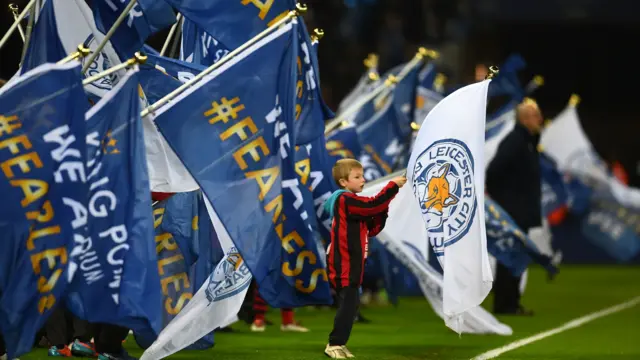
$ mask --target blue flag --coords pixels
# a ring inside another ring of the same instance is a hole
[[[318,232],[323,247],[326,248],[330,242],[331,220],[329,213],[325,211],[324,204],[331,195],[338,187],[332,177],[332,169],[335,162],[328,154],[325,145],[324,137],[320,137],[313,142],[299,148],[296,152],[296,162],[295,167],[301,184],[308,190],[311,197],[309,203],[310,207],[310,212],[315,215],[313,219],[314,230]]]
[[[158,267],[161,279],[161,283],[166,285],[162,290],[162,328],[166,327],[189,302],[193,296],[208,278],[224,255],[214,231],[203,201],[202,194],[200,190],[186,193],[178,193],[153,206],[156,249],[158,257]],[[139,346],[146,349],[156,340],[156,336],[151,331],[135,332],[135,339]],[[213,332],[196,341],[186,349],[199,350],[213,347]]]
[[[614,197],[609,193],[605,191],[598,191],[593,194],[591,201],[591,206],[587,215],[583,217],[581,224],[581,230],[583,235],[592,243],[604,251],[610,256],[620,262],[626,262],[637,256],[640,252],[640,231],[638,231],[638,218],[640,218],[640,210],[636,209],[626,208],[616,201]]]
[[[219,41],[226,48],[232,50],[237,48],[277,21],[291,10],[295,9],[295,2],[291,0],[243,0],[239,1],[217,0],[168,0],[166,1],[183,14],[185,18],[193,22],[204,31]]]
[[[416,101],[416,93],[419,79],[420,67],[416,65],[409,70],[404,78],[397,83],[393,91],[393,104],[396,114],[396,120],[399,133],[402,137],[403,143],[408,143],[409,139],[408,136],[412,135],[412,130],[410,126],[411,122],[414,121],[414,113]]]
[[[79,63],[72,62],[62,65],[46,64],[27,72],[10,85],[0,89],[0,161],[2,173],[0,183],[3,205],[0,209],[0,229],[2,248],[0,252],[0,326],[8,351],[8,357],[13,358],[30,351],[36,335],[54,308],[60,305],[68,283],[70,256],[74,238],[80,236],[72,227],[73,210],[64,204],[68,201],[83,201],[87,198],[86,174],[84,170],[86,155],[84,112],[88,106],[81,82]]]
[[[298,46],[296,29],[297,23],[293,21],[278,29],[207,77],[207,81],[203,81],[181,94],[172,103],[157,111],[156,123],[169,144],[201,187],[256,280],[263,298],[273,307],[290,307],[331,302],[326,272],[320,260],[308,222],[303,218],[299,209],[303,209],[295,166],[294,146],[291,135],[294,126],[296,61]]]
[[[294,132],[295,142],[296,145],[302,145],[307,144],[324,135],[325,123],[325,119],[335,118],[335,114],[330,110],[324,102],[320,89],[317,53],[313,46],[305,25],[303,23],[298,26],[298,32],[300,48],[297,59],[297,67],[295,128]]]
[[[183,83],[177,79],[149,65],[145,64],[140,67],[140,71],[138,77],[140,84],[149,103],[151,104],[156,102],[168,94],[182,85]]]
[[[326,137],[326,148],[330,157],[332,158],[334,162],[341,159],[350,158],[357,159],[361,153],[362,149],[358,135],[355,128],[351,125],[346,126],[342,126],[337,129],[330,132]]]
[[[133,57],[134,53],[142,49],[145,41],[150,35],[170,26],[176,22],[176,16],[171,7],[163,0],[138,0],[129,13],[126,19],[117,28],[111,39],[112,44],[121,59],[127,59]],[[108,32],[130,1],[114,0],[95,0],[91,2],[95,19],[96,26],[104,35]]]
[[[390,173],[400,165],[400,158],[406,150],[405,139],[400,130],[397,118],[398,114],[393,105],[393,99],[390,97],[374,115],[357,127],[357,130],[363,150],[361,157],[361,161],[365,171],[365,178],[370,181]]]
[[[156,69],[163,71],[169,75],[179,80],[183,83],[193,79],[197,75],[207,68],[201,65],[191,63],[154,54],[148,54],[148,60],[147,64],[155,66]]]
[[[520,276],[524,271],[532,260],[538,262],[550,272],[554,274],[558,270],[550,263],[550,259],[541,255],[536,245],[515,223],[508,213],[503,209],[493,200],[485,197],[485,217],[487,240],[487,246],[489,253],[495,257],[502,264],[509,269],[514,276]]]
[[[192,21],[184,18],[182,28],[182,37],[180,53],[180,60],[191,63],[207,67],[214,64],[231,51]]]
[[[66,51],[58,36],[53,1],[46,1],[41,8],[37,22],[33,28],[30,41],[24,58],[21,64],[21,72],[24,73],[41,65],[47,63],[54,63],[62,59],[67,56]]]
[[[151,201],[138,93],[138,81],[134,70],[126,74],[120,83],[87,113],[87,157],[86,170],[90,193],[86,201],[65,201],[66,207],[76,215],[71,223],[75,231],[74,248],[70,256],[70,269],[76,273],[67,293],[67,306],[77,316],[90,322],[115,324],[131,329],[151,328],[158,332],[160,328],[160,286],[153,234]]]

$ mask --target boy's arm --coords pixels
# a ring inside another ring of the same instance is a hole
[[[388,216],[388,212],[385,211],[384,213],[371,217],[367,222],[367,226],[369,231],[368,235],[369,237],[373,237],[379,234],[383,229],[386,223],[386,220]]]
[[[362,197],[350,192],[345,192],[343,195],[345,199],[345,204],[348,216],[357,217],[370,217],[381,214],[387,211],[390,202],[395,196],[398,193],[399,189],[398,185],[391,180],[378,194],[373,197]]]

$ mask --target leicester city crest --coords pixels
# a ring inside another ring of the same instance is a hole
[[[474,176],[474,162],[472,154],[464,142],[454,139],[443,139],[433,143],[418,156],[413,171],[413,191],[419,202],[422,213],[426,219],[428,236],[436,255],[442,255],[445,247],[451,245],[461,239],[468,231],[473,222],[477,206]]]
[[[210,276],[205,290],[205,294],[210,304],[215,301],[219,301],[232,296],[240,292],[249,286],[252,277],[245,263],[236,248],[232,247]]]
[[[101,51],[97,57],[93,61],[87,70],[85,76],[86,78],[93,76],[106,70],[113,66],[109,60],[105,52]],[[90,83],[94,86],[102,90],[110,91],[117,82],[118,78],[117,72],[116,72]],[[84,47],[89,49],[93,52],[98,47],[98,43],[93,35],[89,35],[83,44]],[[82,57],[81,61],[83,67],[88,59],[88,57]]]

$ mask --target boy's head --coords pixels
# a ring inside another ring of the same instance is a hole
[[[334,180],[339,187],[354,193],[362,192],[365,183],[365,179],[363,173],[363,167],[356,159],[342,159],[337,161],[332,170],[332,173]]]

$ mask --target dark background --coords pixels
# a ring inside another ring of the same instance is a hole
[[[529,64],[521,75],[521,82],[526,83],[536,74],[544,75],[545,85],[534,94],[547,118],[551,118],[564,108],[571,94],[578,93],[582,99],[579,110],[584,128],[600,155],[607,161],[619,160],[629,173],[632,184],[640,188],[640,142],[636,139],[640,131],[640,118],[637,108],[640,103],[640,80],[638,50],[640,46],[640,1],[632,0],[307,0],[310,11],[304,16],[310,28],[323,28],[326,35],[321,41],[319,57],[322,87],[327,103],[335,109],[340,100],[352,88],[364,69],[362,61],[370,51],[380,54],[380,72],[410,59],[420,45],[441,50],[443,64],[451,85],[472,82],[475,63],[500,64],[510,53],[519,52]],[[16,32],[7,46],[0,50],[0,78],[9,79],[17,69],[22,43]],[[0,33],[4,34],[13,21],[7,7],[11,1],[0,0]],[[159,50],[168,31],[163,31],[148,41]],[[28,0],[14,0],[22,9]]]

